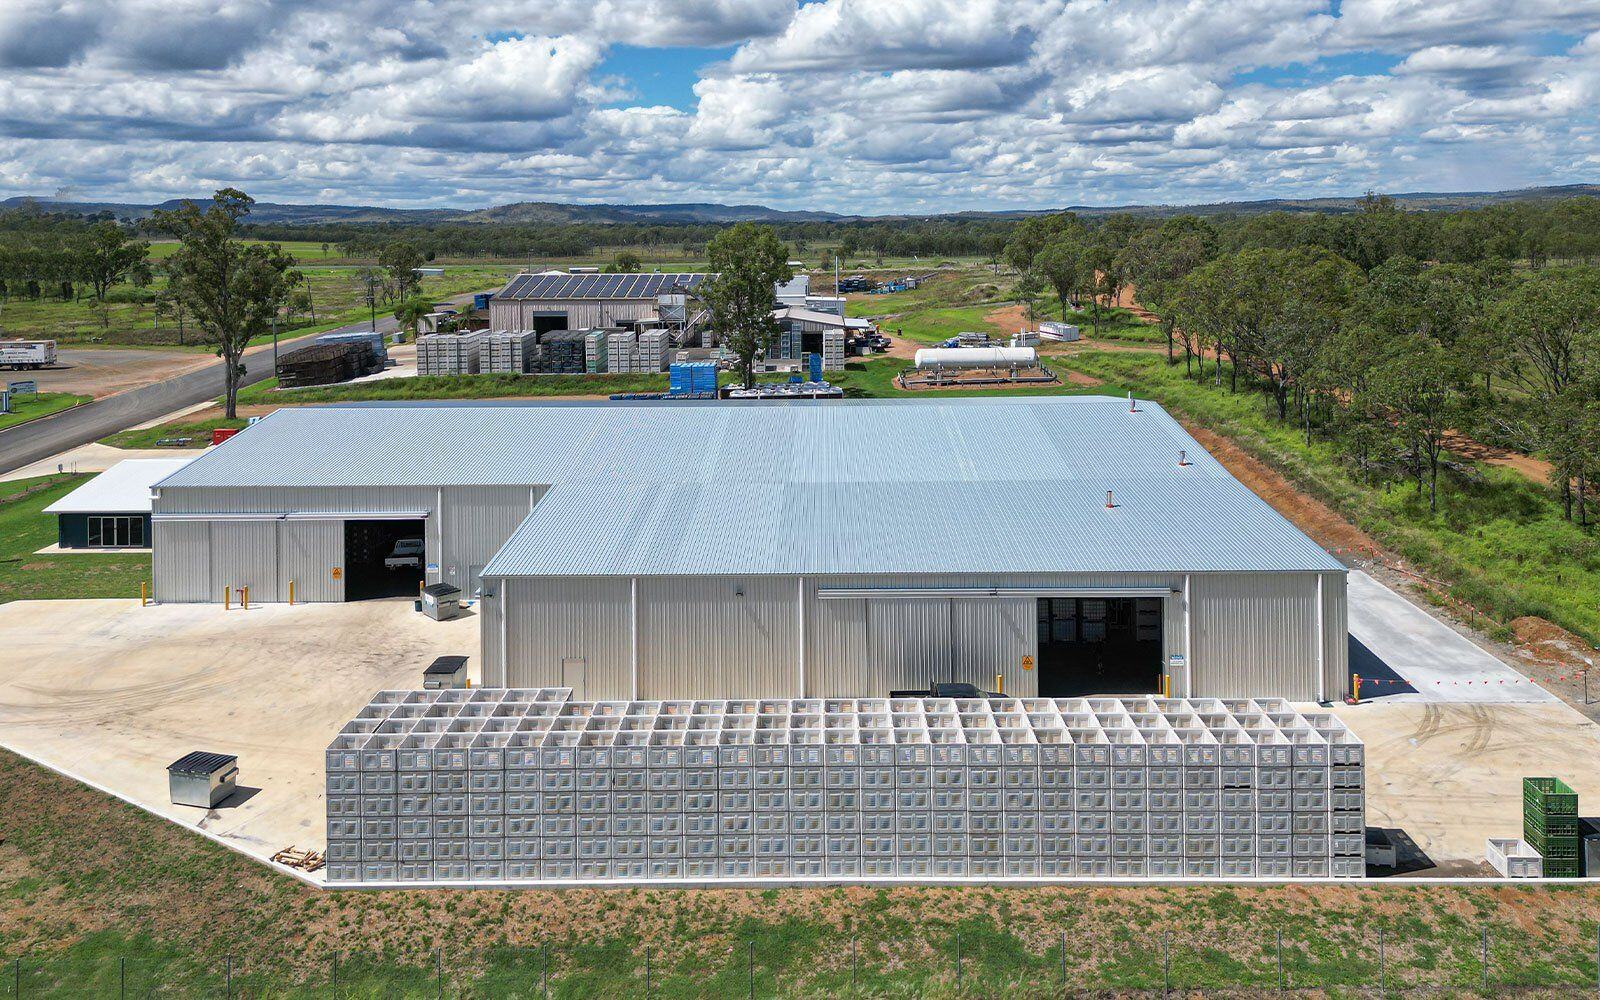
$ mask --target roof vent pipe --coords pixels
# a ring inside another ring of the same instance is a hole
[[[1139,412],[1134,396],[1130,389],[1128,392],[1128,413],[1135,413]]]
[[[1106,493],[1105,509],[1113,509],[1117,506],[1114,500],[1114,496],[1113,491],[1109,490]]]
[[[1192,464],[1187,459],[1187,455],[1186,450],[1180,450],[1178,454],[1178,465],[1181,467],[1187,467]]]

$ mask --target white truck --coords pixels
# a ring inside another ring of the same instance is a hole
[[[57,346],[54,340],[0,340],[0,368],[23,369],[38,369],[54,365],[57,360]]]
[[[407,568],[421,569],[424,553],[424,540],[420,538],[404,538],[396,541],[391,552],[384,560],[385,568],[391,570]]]

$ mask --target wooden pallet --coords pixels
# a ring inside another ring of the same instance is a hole
[[[317,871],[324,867],[325,859],[322,853],[311,850],[300,850],[292,845],[279,851],[272,856],[271,861],[308,873]]]

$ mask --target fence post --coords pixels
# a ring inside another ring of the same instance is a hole
[[[748,942],[747,957],[749,993],[750,1000],[754,1000],[755,994],[754,953],[754,943],[753,940]]]
[[[232,1000],[232,968],[231,953],[225,956],[225,991],[227,1000]]]
[[[119,956],[119,996],[125,999],[126,995],[126,978],[125,957]]]
[[[1163,936],[1163,966],[1164,980],[1163,995],[1164,997],[1170,994],[1171,985],[1170,980],[1170,931],[1164,931]]]
[[[1489,932],[1486,926],[1482,930],[1481,948],[1482,962],[1482,984],[1483,990],[1487,995],[1490,985],[1489,962]]]
[[[549,977],[550,957],[548,945],[546,944],[542,946],[543,957],[542,980],[542,991],[544,1000],[548,1000],[549,994]]]
[[[851,989],[853,994],[857,991],[858,985],[858,943],[856,938],[852,936],[851,945],[851,956],[852,960],[851,975]]]
[[[436,973],[438,997],[443,1000],[444,994],[444,982],[442,960],[442,948],[436,950]]]
[[[646,1000],[651,996],[651,949],[646,946],[645,953],[645,994]]]
[[[20,988],[21,962],[19,958],[14,961],[14,997],[21,998]]]
[[[332,984],[336,991],[338,984],[338,970],[339,952],[335,950],[332,956]]]
[[[1276,928],[1276,955],[1278,975],[1278,990],[1280,994],[1284,991],[1286,987],[1283,960],[1282,945],[1282,933],[1281,928]]]
[[[960,931],[958,930],[956,936],[956,945],[955,968],[957,989],[959,990],[962,980],[962,940]]]
[[[1063,995],[1065,996],[1067,992],[1068,966],[1067,955],[1067,934],[1064,930],[1061,935],[1061,982]]]

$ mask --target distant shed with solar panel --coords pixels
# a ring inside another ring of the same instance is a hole
[[[419,580],[384,567],[391,549],[407,538],[422,548],[421,581],[452,583],[477,604],[484,683],[494,687],[568,687],[585,699],[870,697],[958,682],[1022,697],[1168,693],[1176,696],[1335,699],[1347,692],[1346,568],[1237,481],[1157,404],[1101,396],[756,403],[431,403],[282,408],[155,486],[154,592],[160,601],[221,601],[224,586],[250,585],[253,601],[341,601],[376,596],[415,597]],[[417,426],[449,446],[418,446]]]
[[[641,320],[660,320],[665,323],[682,323],[686,320],[675,313],[710,275],[697,273],[576,274],[560,272],[519,274],[489,300],[490,326],[494,330],[527,331],[541,334],[557,330],[585,330],[632,325]]]

